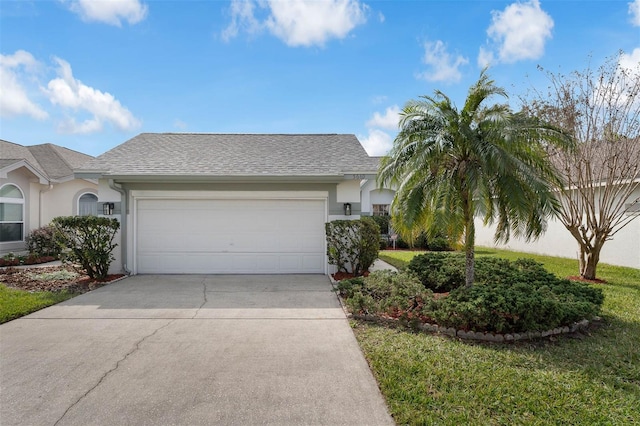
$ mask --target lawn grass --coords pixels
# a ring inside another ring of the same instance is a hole
[[[0,283],[0,324],[20,317],[71,298],[78,295],[69,291],[53,292],[29,292],[22,290],[9,288]]]
[[[640,424],[640,270],[600,264],[598,274],[608,283],[600,285],[606,295],[603,310],[604,325],[590,334],[515,344],[486,344],[465,342],[433,335],[412,332],[363,323],[354,323],[354,331],[377,379],[392,414],[398,424],[442,424],[447,425],[470,424],[595,424],[599,425]],[[577,265],[575,260],[479,248],[478,255],[510,258],[531,257],[545,264],[549,270],[562,277],[576,275]],[[405,263],[418,252],[386,251],[381,255]]]

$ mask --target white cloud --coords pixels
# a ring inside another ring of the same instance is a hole
[[[223,39],[227,41],[236,36],[240,30],[253,34],[263,30],[267,30],[290,46],[324,46],[328,40],[345,38],[355,27],[366,22],[367,6],[358,0],[326,0],[322,1],[296,0],[281,1],[277,0],[232,0],[231,7],[231,22],[223,31],[221,35]],[[267,11],[266,19],[258,19],[255,13]]]
[[[628,85],[625,87],[620,87],[616,88],[620,96],[619,97],[621,104],[627,101],[629,97],[633,97],[633,103],[637,108],[640,107],[640,99],[637,93],[637,85],[633,84],[640,78],[640,48],[635,48],[630,54],[622,53],[620,56],[618,64],[618,73],[624,72],[627,77],[619,79]]]
[[[251,1],[241,0],[232,0],[230,9],[231,15],[231,23],[222,31],[221,36],[224,41],[228,41],[237,36],[239,31],[243,30],[248,33],[253,34],[261,30],[261,25],[255,17],[254,14],[254,8],[255,4]]]
[[[69,4],[69,9],[80,16],[84,21],[95,21],[105,23],[116,26],[121,26],[122,22],[126,21],[130,24],[135,24],[145,19],[148,11],[148,6],[140,2],[140,0],[60,0]]]
[[[420,73],[417,77],[433,82],[437,81],[444,82],[455,82],[460,81],[461,77],[460,67],[469,63],[468,59],[460,55],[453,57],[446,49],[446,45],[440,40],[433,42],[428,41],[424,43],[425,54],[423,60],[424,63],[430,67],[430,70]]]
[[[514,3],[508,6],[502,11],[492,11],[492,23],[487,32],[489,37],[497,46],[497,55],[500,61],[506,63],[512,63],[520,60],[537,59],[543,55],[546,41],[552,37],[551,32],[555,22],[546,12],[541,9],[539,0],[529,0],[531,1]]]
[[[629,3],[629,13],[631,16],[631,21],[634,26],[640,26],[640,0],[634,0],[633,2]]]
[[[367,127],[377,127],[392,130],[397,130],[398,128],[400,109],[396,104],[392,106],[387,108],[384,114],[380,114],[379,112],[375,112],[370,120],[366,123]]]
[[[378,129],[369,129],[369,132],[368,136],[359,135],[358,138],[365,149],[370,156],[382,156],[387,154],[393,145],[392,137],[387,133]]]
[[[30,77],[31,73],[40,65],[30,53],[23,50],[18,50],[12,55],[4,55],[0,54],[0,117],[12,117],[20,115],[27,115],[39,120],[47,119],[48,115],[42,108],[30,99],[24,86],[23,80]]]
[[[386,95],[377,95],[371,98],[371,102],[374,104],[380,104],[385,102],[388,98]]]
[[[494,57],[493,52],[492,52],[481,46],[479,50],[479,53],[477,61],[478,65],[480,68],[484,68],[490,66],[494,61]]]
[[[174,127],[180,130],[184,130],[188,127],[187,123],[179,119],[176,119],[174,122]]]
[[[621,53],[619,61],[619,66],[624,69],[625,69],[629,72],[633,72],[637,73],[640,69],[640,48],[635,48],[631,54]],[[640,78],[640,75],[636,75],[635,76]]]
[[[45,92],[48,96],[51,103],[67,109],[89,113],[92,117],[79,124],[73,119],[68,119],[59,126],[59,131],[67,133],[92,133],[102,130],[104,122],[109,123],[120,130],[129,131],[139,127],[140,123],[127,108],[123,107],[113,95],[95,89],[84,84],[74,78],[70,64],[59,58],[53,58],[58,65],[58,77],[50,81]]]

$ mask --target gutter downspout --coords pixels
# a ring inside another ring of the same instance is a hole
[[[114,179],[109,179],[108,184],[109,188],[113,189],[121,194],[121,244],[121,258],[122,268],[127,275],[131,275],[131,271],[127,267],[127,247],[126,243],[127,235],[127,225],[128,219],[127,215],[128,209],[128,198],[127,191],[119,184],[115,183]]]

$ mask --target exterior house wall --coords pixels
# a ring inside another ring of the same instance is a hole
[[[520,239],[513,238],[506,244],[494,244],[495,225],[484,227],[481,220],[476,220],[476,244],[486,246],[537,254],[542,254],[577,259],[579,254],[579,247],[577,242],[560,221],[554,218],[548,222],[548,229],[538,240],[527,242]],[[604,244],[600,258],[600,262],[614,265],[640,268],[640,215],[636,214],[635,218],[625,227]],[[640,197],[640,188],[633,193],[631,200]]]
[[[159,191],[220,192],[262,192],[266,191],[289,192],[322,192],[328,194],[327,201],[327,220],[348,219],[356,219],[360,217],[360,202],[351,202],[352,215],[344,216],[344,204],[338,201],[338,183],[332,183],[242,183],[168,183],[132,182],[120,184],[129,195],[124,207],[121,198],[116,198],[114,193],[120,194],[109,187],[107,179],[101,179],[98,184],[99,190],[99,202],[107,201],[116,203],[115,213],[112,217],[121,221],[121,230],[115,241],[119,244],[114,251],[115,260],[112,264],[109,273],[127,272],[128,266],[132,262],[133,256],[132,252],[123,253],[123,247],[133,247],[133,237],[134,227],[132,209],[133,198],[130,193],[134,191]]]
[[[25,168],[20,168],[8,173],[6,179],[0,179],[0,186],[9,183],[16,185],[22,190],[24,197],[24,237],[26,238],[31,231],[50,223],[52,219],[58,216],[69,216],[78,214],[78,200],[81,195],[89,192],[97,195],[97,185],[84,180],[76,179],[50,185],[42,184],[35,180],[34,175]],[[26,243],[20,242],[0,243],[0,255],[21,252],[26,249]]]
[[[87,181],[78,179],[74,179],[63,183],[55,184],[51,190],[45,190],[42,194],[42,211],[40,219],[40,223],[43,225],[50,223],[53,218],[61,216],[70,216],[78,214],[78,201],[81,195],[87,193],[91,193],[97,195],[97,185]]]
[[[37,226],[38,198],[37,196],[40,184],[32,182],[34,175],[23,167],[7,173],[7,178],[0,179],[0,186],[7,184],[11,184],[15,185],[22,191],[24,198],[24,209],[23,213],[24,227],[24,237],[26,237],[31,229]],[[0,243],[0,255],[24,251],[26,246],[24,241],[18,242],[8,242]]]
[[[368,180],[361,186],[362,208],[363,215],[372,215],[373,207],[374,204],[391,204],[393,200],[395,192],[390,189],[380,189],[376,184],[375,180]]]

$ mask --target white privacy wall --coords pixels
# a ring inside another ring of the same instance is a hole
[[[527,242],[520,239],[512,238],[507,244],[494,245],[495,226],[484,227],[480,219],[476,219],[476,245],[500,248],[531,253],[578,259],[579,247],[577,242],[561,222],[555,219],[549,221],[547,231],[538,240]],[[640,269],[640,215],[636,214],[628,225],[614,235],[613,239],[604,244],[600,257],[600,262],[614,265],[631,267]]]

